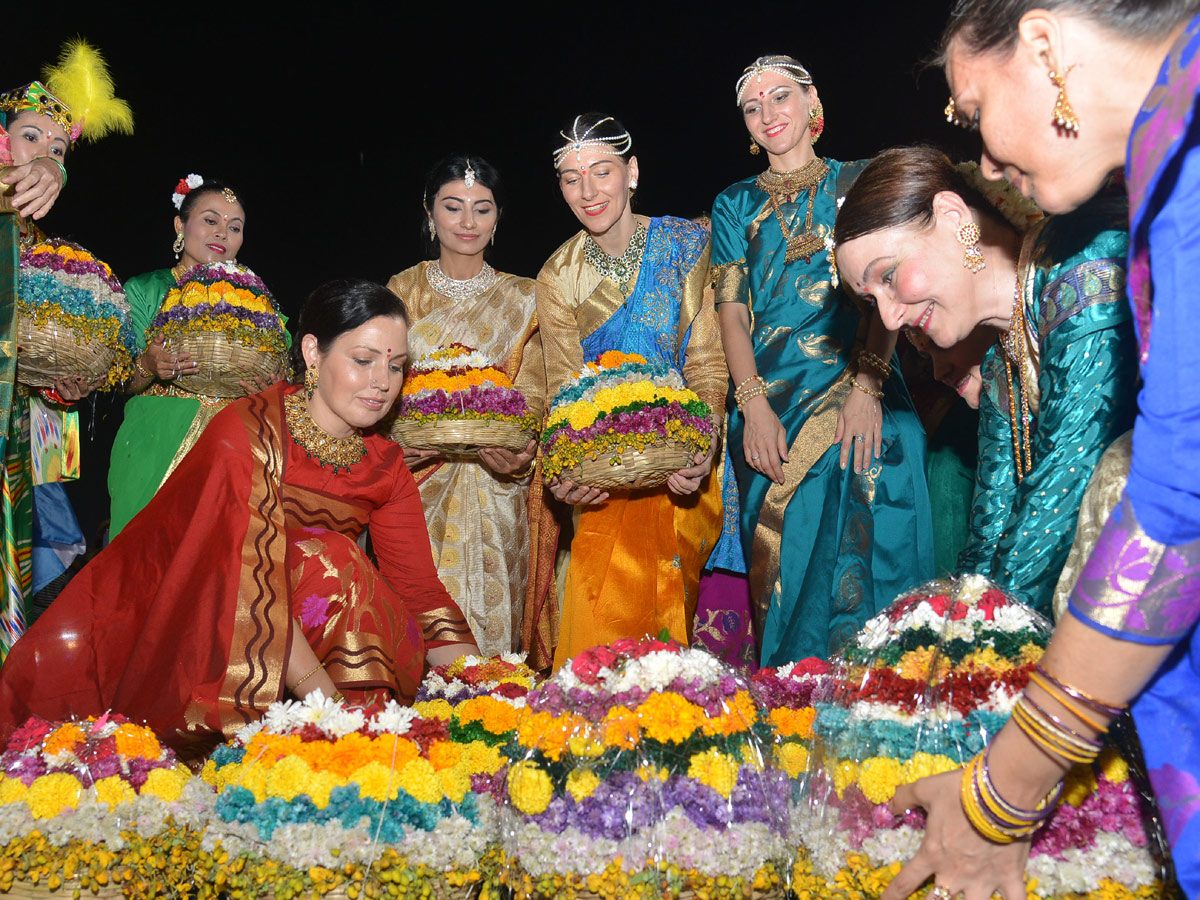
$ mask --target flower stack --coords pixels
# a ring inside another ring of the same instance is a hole
[[[133,355],[137,349],[130,323],[130,308],[121,285],[108,265],[78,245],[62,239],[49,239],[37,243],[20,253],[18,292],[18,380],[31,387],[50,387],[58,376],[82,376],[91,383],[103,379],[109,388],[128,379]]]
[[[240,383],[257,377],[271,380],[285,365],[288,346],[287,333],[277,304],[265,285],[250,269],[232,262],[215,262],[196,266],[184,273],[167,295],[145,334],[147,344],[161,333],[169,350],[188,353],[199,365],[198,373],[179,376],[174,383],[191,392],[217,397],[236,397],[245,393]]]
[[[559,476],[577,483],[602,488],[648,488],[663,483],[670,473],[691,465],[695,454],[708,452],[714,435],[710,407],[685,385],[679,372],[664,364],[650,364],[640,355],[608,351],[567,381],[554,396],[548,421],[542,436],[543,470],[546,477]]]
[[[1049,638],[1050,624],[979,576],[932,582],[900,599],[866,625],[854,642],[835,659],[829,697],[817,700],[807,803],[800,808],[803,853],[797,865],[797,889],[832,897],[878,897],[906,860],[916,852],[924,833],[924,817],[919,810],[895,817],[887,805],[898,787],[928,775],[959,769],[981,750],[1007,720]],[[1161,886],[1143,825],[1143,804],[1121,756],[1108,748],[1094,764],[1071,770],[1059,809],[1033,839],[1028,871],[1030,898],[1128,898],[1157,896]]]
[[[450,739],[447,723],[392,702],[372,713],[323,698],[318,690],[304,700],[272,704],[263,720],[242,730],[235,740],[216,749],[201,775],[220,792],[208,832],[208,845],[233,861],[217,870],[225,889],[252,895],[273,884],[276,898],[313,897],[344,890],[350,897],[458,897],[473,884],[486,881],[497,833],[496,807],[491,797],[473,790],[473,778],[494,775],[505,763],[499,750],[480,741],[464,744]]]
[[[0,892],[28,895],[36,890],[130,896],[146,897],[174,893],[175,886],[190,880],[214,797],[149,730],[111,713],[97,718],[60,722],[32,718],[14,732],[0,757]]]
[[[786,776],[772,765],[763,748],[763,727],[747,682],[706,651],[650,640],[627,639],[580,653],[527,697],[510,746],[503,843],[508,862],[505,875],[518,898],[673,898],[684,896],[739,898],[782,896],[790,858],[787,836]]]
[[[418,358],[409,369],[402,392],[399,410],[392,432],[393,439],[407,447],[469,454],[481,446],[497,446],[517,450],[524,449],[537,430],[538,423],[525,398],[505,373],[482,352],[457,342]]]

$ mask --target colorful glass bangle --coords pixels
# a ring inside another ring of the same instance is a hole
[[[1109,715],[1114,718],[1119,717],[1125,710],[1128,704],[1118,705],[1105,703],[1075,687],[1066,684],[1049,672],[1042,664],[1038,663],[1035,667],[1035,671],[1041,674],[1065,694],[1086,705],[1097,712]]]
[[[1013,708],[1012,719],[1027,736],[1040,746],[1069,763],[1090,763],[1099,755],[1099,749],[1084,744],[1045,721],[1038,718],[1025,703],[1024,696]]]
[[[1065,694],[1036,670],[1030,673],[1030,681],[1042,688],[1048,695],[1081,721],[1094,729],[1099,733],[1106,732],[1108,726],[1098,721],[1082,709],[1070,696]]]
[[[54,157],[45,157],[59,166],[62,174],[62,179],[60,189],[65,189],[68,181],[68,174],[64,163],[60,160]]]

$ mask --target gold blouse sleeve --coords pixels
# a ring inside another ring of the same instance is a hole
[[[514,382],[515,386],[525,397],[531,413],[540,421],[543,419],[547,403],[546,370],[541,333],[535,315],[533,332],[525,345],[520,366]]]
[[[723,417],[728,381],[728,374],[714,299],[714,292],[709,272],[710,248],[706,248],[685,281],[680,314],[680,328],[683,332],[690,326],[691,330],[686,349],[686,360],[683,373],[686,384],[711,406],[716,419]]]
[[[548,264],[538,275],[536,289],[536,303],[545,369],[547,403],[570,376],[583,368],[583,355],[578,327],[573,309],[569,304]]]

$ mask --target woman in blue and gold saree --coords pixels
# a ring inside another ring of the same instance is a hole
[[[554,158],[564,199],[586,228],[562,245],[544,265],[537,279],[537,309],[545,357],[549,397],[589,360],[611,350],[642,355],[647,361],[666,363],[681,372],[686,384],[709,404],[719,425],[727,378],[709,282],[709,244],[706,229],[683,219],[635,217],[628,203],[639,173],[628,133],[612,118],[580,115],[563,135],[567,143]],[[720,479],[711,468],[716,442],[707,457],[672,475],[664,487],[611,494],[552,480],[550,490],[577,511],[571,540],[555,666],[590,646],[665,632],[682,644],[690,641],[701,573],[721,531]]]
[[[807,71],[791,57],[763,57],[747,69],[738,85],[738,102],[755,146],[764,147],[771,165],[762,175],[735,183],[716,198],[712,212],[715,297],[734,390],[729,416],[727,479],[734,473],[740,505],[740,537],[747,564],[762,665],[777,665],[807,656],[828,656],[904,589],[933,575],[932,521],[925,477],[925,437],[892,354],[896,343],[874,316],[869,325],[850,298],[838,291],[830,239],[838,197],[845,194],[862,165],[817,158],[811,146],[824,124],[820,103]]]

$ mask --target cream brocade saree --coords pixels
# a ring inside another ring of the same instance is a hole
[[[529,577],[530,530],[528,516],[529,477],[518,480],[495,476],[477,460],[438,460],[413,471],[419,486],[435,564],[442,583],[465,615],[483,655],[491,655],[516,650],[521,636],[523,610]],[[433,290],[426,277],[427,261],[391,277],[387,287],[404,300],[410,314],[409,355],[411,361],[444,345],[456,342],[478,349],[510,376],[525,396],[535,417],[541,421],[545,400],[545,371],[535,312],[534,280],[500,273],[492,287],[470,300],[456,301]]]

